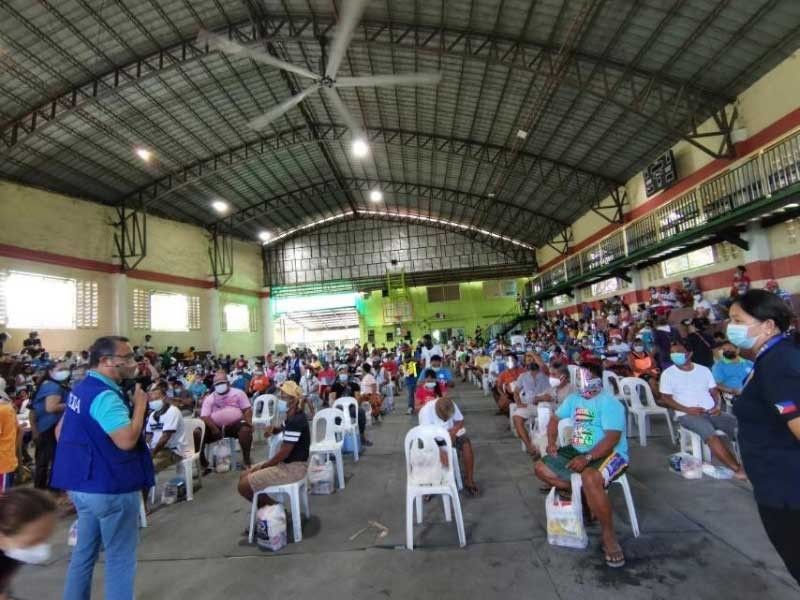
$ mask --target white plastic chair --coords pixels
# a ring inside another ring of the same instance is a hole
[[[558,420],[558,427],[557,442],[560,448],[571,444],[571,440],[573,427],[573,422],[571,418],[567,418]]]
[[[453,447],[451,450],[451,459],[453,466],[456,483],[457,488],[459,491],[463,489],[463,486],[461,473],[457,450]]]
[[[206,430],[206,424],[202,419],[196,418],[186,418],[184,421],[184,428],[187,438],[186,443],[191,449],[191,456],[187,455],[176,467],[179,473],[182,468],[187,494],[187,501],[193,500],[193,471],[196,460],[199,476],[202,480],[202,468],[200,464],[200,450],[195,451],[194,446],[194,431],[199,428],[201,432],[200,444],[199,448],[202,449]]]
[[[708,445],[704,443],[700,435],[679,425],[679,443],[681,452],[690,454],[699,460],[707,462],[711,462],[712,458],[710,449]],[[731,444],[738,461],[741,463],[740,451],[737,440],[731,440]],[[715,435],[728,437],[723,430],[716,430]]]
[[[604,390],[624,402],[624,396],[622,392],[621,381],[623,378],[608,370],[604,370],[602,376]]]
[[[308,483],[307,476],[302,479],[292,483],[267,487],[254,493],[251,508],[250,522],[248,539],[251,544],[254,538],[255,521],[258,508],[258,496],[266,494],[274,496],[280,494],[288,496],[293,526],[293,535],[295,543],[302,541],[301,504],[302,502],[302,511],[308,519],[311,517],[308,498]]]
[[[342,426],[345,435],[351,435],[354,450],[353,455],[356,462],[359,460],[359,439],[358,416],[358,401],[352,397],[337,398],[334,402],[333,407],[344,413],[344,417],[342,421]],[[351,416],[350,409],[352,405],[356,416],[354,420]]]
[[[622,488],[632,530],[635,538],[640,536],[640,532],[637,515],[631,492],[630,485],[626,474],[624,473],[611,483],[613,484],[619,484]]]
[[[576,387],[578,386],[578,379],[580,368],[578,365],[568,364],[567,367],[571,384]]]
[[[252,423],[253,427],[256,432],[261,432],[262,440],[264,436],[263,433],[269,426],[275,425],[277,414],[278,398],[270,394],[262,394],[253,399],[252,404],[252,412],[253,410]]]
[[[337,425],[336,420],[342,418],[342,413],[339,409],[329,408],[318,411],[312,420],[311,435],[311,443],[309,451],[310,455],[320,454],[325,458],[331,455],[335,457],[339,488],[344,489],[345,485],[343,467],[342,449],[343,445],[342,436],[345,432],[343,425]],[[319,427],[324,427],[324,438],[319,431]]]
[[[413,514],[416,507],[418,525],[422,523],[423,515],[423,506],[422,497],[429,495],[442,495],[443,508],[446,521],[452,521],[450,505],[451,501],[455,515],[460,547],[466,546],[466,538],[460,501],[454,471],[454,462],[451,458],[446,467],[439,462],[439,453],[443,449],[449,457],[453,457],[453,449],[448,431],[440,427],[427,425],[413,427],[405,437],[404,446],[407,478],[406,501],[406,545],[409,550],[413,550]],[[436,463],[440,468],[442,477],[435,481],[431,480],[426,481],[424,474],[412,468],[411,456],[412,452],[428,452],[435,456]],[[437,440],[444,443],[443,447],[437,444]]]
[[[656,404],[650,387],[644,380],[634,377],[626,377],[621,380],[621,388],[629,408],[628,429],[631,430],[632,421],[635,417],[641,447],[647,445],[647,418],[654,416],[662,416],[666,419],[670,434],[670,438],[673,443],[675,439],[672,422],[668,410]]]

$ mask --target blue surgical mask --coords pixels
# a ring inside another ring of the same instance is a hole
[[[687,361],[687,356],[683,353],[670,353],[670,359],[675,365],[679,367],[685,365]]]
[[[741,349],[752,349],[758,339],[748,335],[749,325],[729,323],[726,330],[729,341]]]
[[[278,402],[278,411],[279,413],[283,413],[287,412],[287,403],[284,399],[279,399]]]
[[[159,411],[163,406],[163,400],[159,399],[157,400],[153,400],[149,402],[149,408],[154,411]]]

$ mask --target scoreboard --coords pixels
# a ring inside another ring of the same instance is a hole
[[[672,150],[670,150],[648,165],[643,174],[647,197],[651,196],[661,190],[671,187],[678,180],[675,160]]]

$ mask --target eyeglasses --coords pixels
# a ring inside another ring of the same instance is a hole
[[[107,357],[114,357],[123,359],[126,362],[135,362],[135,356],[132,352],[128,354],[124,355],[108,354],[102,356]]]

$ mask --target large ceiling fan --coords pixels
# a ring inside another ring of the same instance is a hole
[[[441,78],[441,72],[419,72],[358,77],[336,77],[356,28],[360,20],[368,0],[344,0],[344,5],[331,46],[324,74],[316,74],[303,67],[281,60],[261,49],[247,47],[219,35],[203,30],[198,35],[198,44],[207,44],[209,48],[231,55],[246,56],[257,62],[281,69],[313,81],[300,92],[250,122],[249,126],[256,130],[261,130],[305,99],[309,95],[320,90],[328,97],[333,108],[351,131],[355,139],[364,139],[363,128],[347,108],[336,90],[338,88],[437,85]]]

